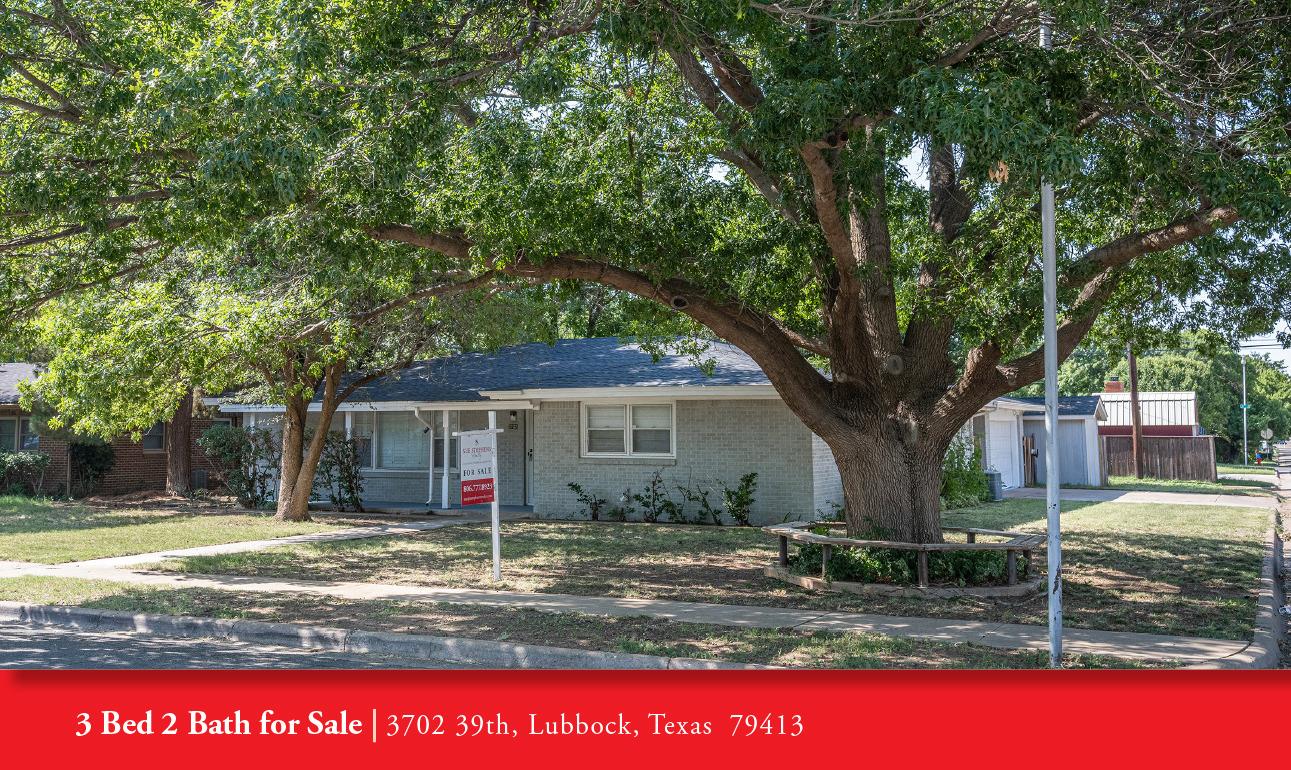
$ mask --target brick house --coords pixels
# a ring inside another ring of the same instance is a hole
[[[667,355],[657,360],[639,346],[612,337],[520,345],[489,353],[468,353],[418,363],[360,388],[339,408],[331,428],[360,442],[367,508],[447,510],[461,507],[456,431],[486,428],[491,411],[498,427],[499,501],[506,508],[559,519],[576,515],[581,507],[568,482],[578,482],[590,493],[616,503],[626,489],[641,493],[657,471],[674,498],[677,485],[698,485],[714,491],[718,482],[734,486],[745,473],[759,473],[752,515],[754,523],[779,523],[787,517],[809,518],[842,502],[841,484],[831,451],[784,404],[758,365],[736,347],[715,341],[702,356],[716,363],[711,371],[702,371],[685,355]],[[212,398],[206,403],[241,419],[241,424],[275,430],[283,410],[280,405],[239,404]],[[318,424],[313,414],[306,425]]]
[[[30,414],[20,409],[18,383],[34,379],[39,373],[39,365],[26,363],[0,363],[0,451],[25,451],[40,452],[50,456],[51,462],[46,472],[42,491],[48,494],[66,495],[70,469],[69,442],[62,438],[39,435]],[[165,489],[168,456],[165,447],[165,431],[169,429],[169,423],[158,423],[144,433],[139,442],[127,436],[110,441],[114,456],[114,466],[97,485],[94,494],[115,495],[139,491]],[[210,473],[210,463],[195,442],[202,432],[216,422],[231,422],[232,418],[225,416],[208,417],[194,417],[192,424],[192,463],[197,486],[203,486]]]

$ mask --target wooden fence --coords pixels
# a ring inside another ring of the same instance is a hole
[[[1168,437],[1142,437],[1140,450],[1144,477],[1159,479],[1217,481],[1214,436],[1172,436]],[[1102,452],[1105,474],[1109,476],[1134,476],[1130,436],[1101,436]]]

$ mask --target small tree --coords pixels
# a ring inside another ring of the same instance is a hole
[[[237,500],[245,508],[258,509],[264,507],[272,498],[273,482],[280,464],[280,448],[276,437],[269,431],[257,428],[246,428],[224,425],[216,425],[207,429],[198,439],[198,443],[212,464],[218,480]]]
[[[363,511],[362,498],[364,483],[361,471],[362,463],[359,443],[335,432],[329,432],[326,437],[315,477],[315,493],[326,496],[336,511]]]

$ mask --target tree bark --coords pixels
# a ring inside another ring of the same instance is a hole
[[[167,462],[166,491],[172,494],[187,496],[192,493],[192,440],[193,396],[191,389],[181,401],[164,435]]]
[[[309,503],[312,496],[315,476],[334,414],[339,404],[353,390],[354,384],[343,393],[340,389],[340,380],[345,371],[346,365],[342,362],[328,365],[324,378],[318,427],[306,440],[305,424],[311,399],[295,396],[288,400],[284,417],[281,468],[276,516],[287,521],[310,521]],[[362,382],[372,379],[368,377],[358,380]]]
[[[308,509],[308,493],[301,501],[296,494],[303,469],[305,419],[309,402],[299,397],[292,397],[287,403],[283,418],[281,439],[282,443],[281,463],[279,477],[279,488],[276,504],[276,517],[290,521],[306,521],[310,519]]]
[[[948,442],[916,435],[898,420],[885,419],[867,427],[843,429],[821,436],[833,453],[842,481],[848,535],[917,543],[942,542],[940,499],[944,458]]]

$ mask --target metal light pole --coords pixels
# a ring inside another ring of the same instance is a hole
[[[1242,369],[1242,401],[1241,406],[1243,426],[1243,465],[1247,467],[1249,454],[1248,447],[1248,430],[1247,426],[1249,409],[1249,403],[1247,399],[1247,383],[1246,360],[1245,353],[1241,352]]]
[[[1051,668],[1061,668],[1062,652],[1062,591],[1060,513],[1060,486],[1058,446],[1058,367],[1056,253],[1056,220],[1053,187],[1048,181],[1041,180],[1044,327],[1046,503],[1047,519],[1048,616]],[[1043,49],[1052,48],[1050,21],[1045,15],[1041,21],[1040,42]]]

